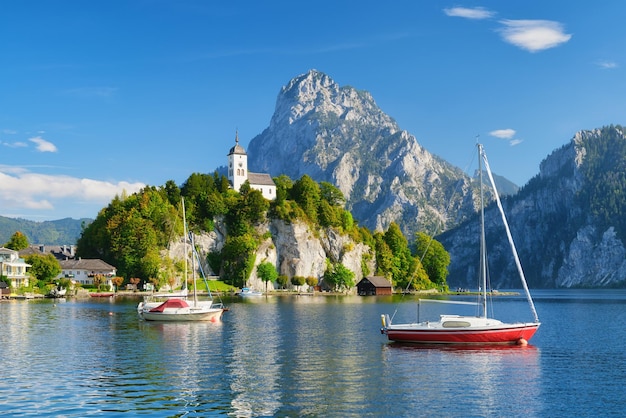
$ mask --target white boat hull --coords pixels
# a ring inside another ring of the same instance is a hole
[[[182,299],[169,299],[164,302],[143,302],[138,305],[138,313],[141,318],[147,321],[216,321],[220,320],[224,310],[222,307],[213,305],[212,301],[199,301],[193,302]]]
[[[167,310],[163,312],[150,312],[149,310],[141,312],[140,315],[145,321],[174,321],[178,322],[199,321],[210,321],[215,322],[221,320],[223,309],[217,308],[203,309],[181,308],[176,310]]]

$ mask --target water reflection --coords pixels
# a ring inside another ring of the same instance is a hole
[[[379,332],[381,313],[392,313],[397,304],[384,298],[290,296],[232,302],[221,323],[152,323],[139,320],[135,311],[137,300],[72,300],[62,303],[21,301],[0,303],[2,326],[0,340],[5,362],[0,390],[0,414],[81,417],[89,415],[196,416],[406,416],[587,416],[602,408],[603,413],[618,416],[623,412],[615,399],[621,399],[621,387],[614,383],[626,380],[626,355],[620,343],[626,336],[622,323],[626,316],[623,298],[612,303],[587,303],[581,298],[570,298],[568,303],[554,298],[540,298],[537,307],[544,322],[529,346],[464,347],[450,346],[431,347],[390,344]],[[413,302],[398,305],[398,315],[411,314]]]
[[[237,416],[272,416],[280,405],[280,395],[279,378],[281,353],[279,348],[281,320],[276,304],[253,301],[238,306],[246,306],[250,309],[236,309],[231,325],[232,329],[226,342],[231,350],[227,367],[232,398],[231,405]]]
[[[382,349],[382,361],[386,364],[384,382],[398,388],[398,402],[401,398],[420,406],[434,415],[458,415],[459,403],[471,416],[518,415],[539,416],[543,408],[541,401],[541,381],[540,350],[533,346],[431,346],[388,344]]]

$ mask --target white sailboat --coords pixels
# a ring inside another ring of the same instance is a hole
[[[439,321],[430,321],[394,324],[388,314],[381,315],[382,326],[381,332],[387,335],[389,340],[399,342],[431,344],[526,344],[539,328],[540,324],[517,253],[506,218],[486,156],[481,144],[477,144],[479,158],[480,202],[481,206],[480,213],[481,224],[480,243],[481,308],[482,316],[440,315]],[[487,317],[487,256],[486,251],[482,165],[483,161],[501,215],[517,268],[531,311],[534,317],[534,322],[527,322],[507,323]],[[467,302],[437,301],[445,303],[469,303]]]
[[[187,256],[184,257],[185,261],[183,288],[178,294],[161,294],[153,295],[149,300],[145,300],[139,303],[137,310],[139,315],[143,320],[150,321],[216,321],[220,320],[225,309],[222,303],[214,303],[208,286],[207,284],[208,300],[199,300],[197,295],[196,274],[195,261],[198,256],[193,241],[193,235],[190,234],[187,228],[185,213],[184,198],[182,202],[183,209],[184,239],[186,249],[189,242],[191,244],[192,254],[192,265],[193,291],[191,301],[188,296],[187,281]],[[201,269],[203,278],[206,284],[206,279]]]

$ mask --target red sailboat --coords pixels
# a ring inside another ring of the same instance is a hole
[[[480,195],[481,209],[480,257],[481,295],[482,315],[478,316],[448,315],[440,315],[439,321],[427,321],[411,323],[394,324],[388,314],[381,316],[382,325],[381,332],[387,335],[389,340],[399,342],[430,344],[526,344],[535,333],[540,325],[539,319],[531,297],[504,212],[487,159],[481,144],[477,144],[479,157]],[[486,252],[482,163],[484,164],[504,225],[524,291],[534,318],[534,322],[528,322],[506,323],[487,316],[487,257]],[[466,304],[470,302],[435,301],[445,303],[459,303]],[[421,299],[419,303],[427,301]]]

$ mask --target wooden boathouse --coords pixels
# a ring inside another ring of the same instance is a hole
[[[392,285],[385,277],[381,276],[369,276],[371,277],[366,277],[357,283],[357,291],[358,295],[362,296],[377,295],[392,295]]]

